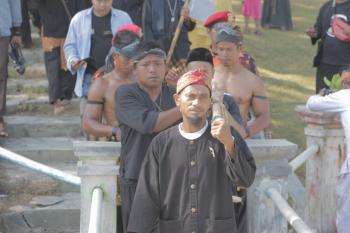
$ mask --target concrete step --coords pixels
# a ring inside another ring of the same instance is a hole
[[[4,118],[7,125],[7,130],[11,138],[30,137],[73,137],[71,138],[81,137],[82,135],[80,128],[80,117],[76,116],[73,117],[69,116],[52,117],[36,116],[8,116]]]
[[[31,115],[53,115],[53,107],[49,104],[49,100],[47,95],[37,95],[33,96],[26,94],[17,94],[15,95],[7,95],[6,112],[7,115],[16,115],[20,114]],[[79,99],[72,99],[70,104],[66,106],[67,111],[61,115],[72,115],[79,116]]]
[[[7,85],[7,94],[29,93],[47,93],[48,91],[48,82],[46,78],[38,79],[34,80],[21,78],[22,79],[9,79]]]
[[[1,221],[0,230],[5,233],[27,233],[34,232],[57,233],[61,232],[70,233],[79,233],[80,203],[80,195],[76,193],[68,193],[61,196],[49,196],[51,197],[39,196],[32,199],[38,204],[42,202],[49,205],[44,207],[32,206],[28,205],[24,206],[14,206],[12,209],[13,213],[4,214],[0,216]],[[48,204],[49,199],[56,200],[52,204]]]
[[[25,137],[21,138],[11,138],[4,140],[0,141],[0,145],[4,148],[24,156],[31,159],[42,163],[53,162],[76,162],[77,158],[74,156],[73,149],[73,142],[75,139],[63,137],[40,138],[38,137],[36,138]]]

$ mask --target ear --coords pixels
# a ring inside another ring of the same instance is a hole
[[[174,94],[173,97],[176,104],[176,106],[178,106],[179,108],[181,100],[180,99],[180,95],[178,94]]]

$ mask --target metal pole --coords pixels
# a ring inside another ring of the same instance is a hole
[[[2,157],[6,159],[15,163],[31,169],[37,171],[38,171],[52,177],[75,185],[80,186],[81,182],[81,178],[61,171],[59,170],[45,165],[34,161],[22,156],[10,151],[0,147],[0,157]]]
[[[314,233],[314,231],[309,228],[305,223],[289,205],[287,202],[280,194],[275,188],[270,187],[266,191],[268,195],[289,223],[297,233]]]
[[[310,146],[307,149],[299,155],[294,158],[289,164],[291,165],[293,171],[297,170],[300,166],[306,162],[311,156],[316,154],[318,152],[319,148],[319,146],[315,144]]]
[[[101,225],[101,215],[103,196],[103,192],[101,188],[100,187],[96,187],[93,191],[92,198],[90,214],[90,218],[89,227],[88,233],[100,233]]]

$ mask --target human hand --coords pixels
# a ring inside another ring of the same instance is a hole
[[[318,33],[314,27],[309,27],[311,28],[309,28],[304,32],[311,38],[316,38]]]
[[[230,126],[227,121],[226,121],[223,119],[216,119],[218,120],[214,120],[211,125],[211,133],[213,137],[217,139],[223,144],[224,144],[225,148],[233,148],[234,144],[234,141],[230,131]]]
[[[22,46],[22,40],[21,36],[13,36],[11,39],[11,44],[15,44],[19,46]]]
[[[84,61],[79,61],[79,60],[75,58],[76,59],[72,59],[71,63],[72,67],[74,70],[78,70],[81,69],[86,62]]]
[[[180,77],[180,72],[176,67],[172,67],[168,72],[165,77],[165,80],[168,85],[169,86],[175,88],[176,88],[177,82]]]
[[[181,10],[181,16],[185,19],[183,20],[188,20],[189,18],[189,12],[190,14],[188,4],[185,4]]]

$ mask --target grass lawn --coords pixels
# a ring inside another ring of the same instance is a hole
[[[294,27],[293,31],[282,31],[273,29],[267,30],[263,30],[263,36],[257,36],[253,34],[245,36],[245,50],[252,54],[256,61],[267,88],[270,101],[274,138],[285,138],[297,144],[300,150],[304,150],[305,146],[305,137],[303,132],[304,124],[294,111],[295,105],[304,104],[309,96],[314,93],[315,77],[315,70],[312,66],[312,61],[316,51],[316,47],[311,45],[310,40],[304,32],[307,28],[314,24],[320,7],[326,0],[291,0]],[[234,7],[235,13],[239,12],[240,2],[234,0]],[[240,25],[243,25],[243,19],[240,14],[237,18]],[[251,20],[251,28],[254,26]]]

